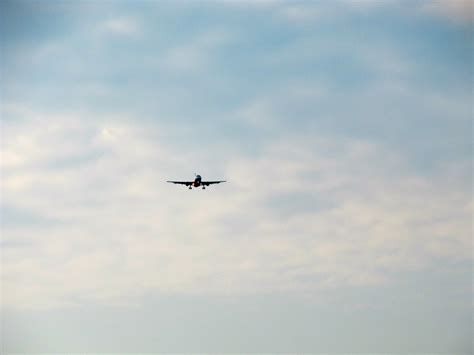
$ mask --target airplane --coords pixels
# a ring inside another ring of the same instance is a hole
[[[212,184],[216,184],[226,182],[225,180],[217,181],[203,181],[201,176],[197,174],[194,180],[195,181],[166,181],[169,183],[180,184],[184,185],[189,186],[189,189],[192,189],[192,187],[198,188],[196,187],[202,186],[202,189],[206,189],[204,188]]]

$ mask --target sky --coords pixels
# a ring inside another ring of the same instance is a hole
[[[471,0],[393,1],[89,1],[0,1],[1,73],[1,353],[94,352],[170,352],[439,353],[462,354],[472,353],[472,4]],[[204,190],[166,184],[166,180],[193,179],[195,172],[210,180],[228,180]]]

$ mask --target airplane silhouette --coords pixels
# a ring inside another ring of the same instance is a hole
[[[189,186],[189,189],[192,189],[192,187],[198,188],[196,187],[202,186],[202,189],[206,189],[204,188],[212,184],[216,184],[226,182],[225,180],[217,181],[203,181],[201,176],[197,174],[194,180],[195,181],[166,181],[169,183],[179,184]]]

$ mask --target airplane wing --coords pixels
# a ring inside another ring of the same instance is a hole
[[[166,181],[169,183],[180,184],[188,186],[192,185],[194,183],[191,181]]]
[[[212,184],[216,184],[225,182],[227,181],[201,181],[201,184],[207,186],[211,185]]]

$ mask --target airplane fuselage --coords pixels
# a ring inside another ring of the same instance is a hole
[[[200,175],[197,175],[193,183],[194,188],[195,187],[197,187],[201,186],[201,181],[202,179]]]

